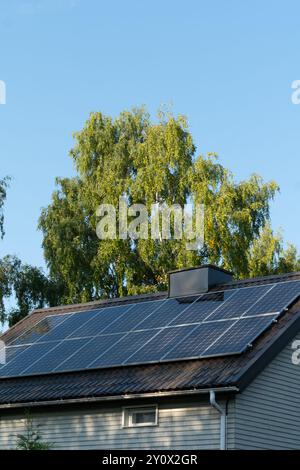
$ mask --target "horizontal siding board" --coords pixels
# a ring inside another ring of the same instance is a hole
[[[220,421],[218,412],[208,405],[191,406],[187,402],[180,405],[162,405],[159,409],[159,425],[151,427],[131,428],[122,428],[122,409],[118,407],[105,410],[101,409],[58,412],[31,413],[35,424],[41,426],[40,430],[44,441],[54,443],[54,449],[99,449],[103,448],[120,449],[219,449]],[[0,449],[15,448],[16,434],[24,432],[24,418],[19,415],[14,416],[9,415],[0,417]]]

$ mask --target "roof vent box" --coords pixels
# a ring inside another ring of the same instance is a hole
[[[184,269],[169,272],[169,297],[178,297],[199,294],[206,292],[212,287],[220,284],[229,283],[232,279],[232,273],[221,268],[211,265],[203,265],[203,266]]]

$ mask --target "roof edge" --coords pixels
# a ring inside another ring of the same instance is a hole
[[[114,395],[95,397],[89,397],[66,399],[49,400],[45,401],[23,402],[0,404],[0,409],[28,408],[60,405],[66,405],[90,403],[96,403],[113,401],[124,400],[144,399],[149,398],[156,398],[184,396],[194,396],[208,394],[212,391],[216,393],[236,393],[240,390],[235,386],[222,386],[218,387],[208,387],[200,389],[196,389],[184,390],[141,393],[132,394]]]
[[[138,295],[130,296],[119,297],[108,299],[101,299],[82,303],[61,305],[52,307],[47,307],[38,309],[34,309],[31,314],[41,313],[64,310],[64,312],[68,310],[72,311],[72,310],[80,308],[86,310],[87,307],[92,307],[96,309],[98,306],[107,305],[111,305],[123,303],[125,302],[132,303],[138,300],[145,301],[149,299],[158,298],[166,296],[167,298],[167,291],[157,291],[159,292],[147,293]]]

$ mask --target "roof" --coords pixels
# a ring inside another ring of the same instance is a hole
[[[53,402],[59,400],[82,399],[82,400],[129,395],[147,394],[159,392],[182,392],[233,387],[242,390],[276,355],[300,330],[300,301],[297,301],[278,321],[255,341],[253,348],[241,355],[188,360],[174,362],[116,367],[105,369],[58,373],[43,375],[1,379],[0,396],[0,404],[5,405]],[[151,299],[167,297],[165,292],[151,295],[145,295],[66,306],[37,310],[6,332],[1,338],[5,341],[11,341],[44,317],[54,314],[97,308],[101,306],[145,301]],[[235,281],[211,290],[223,290],[241,287],[280,282],[284,280],[291,280],[300,279],[300,272],[279,276],[271,276],[240,281]]]

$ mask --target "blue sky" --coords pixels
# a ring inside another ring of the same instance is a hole
[[[285,238],[300,247],[300,223],[297,217],[298,200],[300,196],[300,107],[291,102],[291,83],[300,77],[299,57],[300,51],[300,4],[296,1],[184,1],[114,1],[108,2],[92,0],[2,0],[0,11],[0,79],[5,81],[7,89],[7,105],[0,105],[0,176],[11,175],[13,179],[5,208],[6,237],[0,244],[0,256],[12,252],[31,264],[42,266],[41,234],[36,230],[40,209],[49,203],[56,176],[72,176],[73,168],[68,152],[72,145],[72,132],[81,129],[90,112],[99,110],[114,116],[124,109],[144,104],[154,116],[162,102],[173,106],[173,112],[187,115],[199,154],[212,150],[218,153],[223,164],[232,170],[238,179],[246,178],[253,172],[259,173],[266,180],[275,179],[282,189],[272,207],[273,228],[283,227]]]

